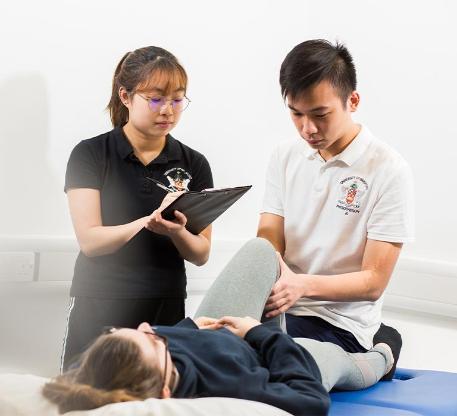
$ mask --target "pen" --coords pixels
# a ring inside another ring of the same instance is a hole
[[[157,180],[156,179],[145,176],[145,178],[155,183],[157,186],[170,193],[171,192],[175,192],[171,189],[170,189],[164,185],[164,184]]]

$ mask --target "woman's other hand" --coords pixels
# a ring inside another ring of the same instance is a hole
[[[181,233],[185,230],[185,226],[187,222],[187,219],[185,215],[178,211],[174,211],[175,220],[171,221],[166,220],[162,218],[160,208],[153,212],[150,216],[146,218],[145,228],[152,232],[159,234],[170,236],[175,235]]]
[[[197,325],[199,329],[209,329],[213,330],[222,328],[223,326],[222,324],[218,322],[218,319],[207,317],[202,316],[195,319],[194,320],[195,324]]]
[[[168,193],[162,201],[160,206],[150,216],[146,218],[145,228],[155,233],[169,236],[178,234],[183,231],[184,231],[187,220],[186,216],[177,210],[174,211],[175,219],[171,222],[162,218],[161,212],[179,197],[184,191]]]
[[[257,320],[251,317],[247,316],[243,318],[239,317],[228,316],[224,316],[217,321],[234,334],[242,338],[244,338],[247,332],[254,327],[259,325],[262,323]]]

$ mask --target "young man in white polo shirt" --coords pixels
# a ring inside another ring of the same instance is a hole
[[[267,318],[286,312],[287,332],[294,337],[304,337],[336,343],[349,352],[362,352],[372,347],[373,339],[387,341],[398,358],[402,338],[394,329],[383,325],[380,330],[383,293],[388,283],[403,244],[413,239],[413,205],[411,172],[408,165],[398,153],[374,137],[367,127],[353,122],[351,115],[357,109],[360,99],[356,89],[356,73],[351,55],[342,44],[333,45],[325,40],[310,40],[297,45],[286,57],[281,67],[280,80],[282,94],[290,110],[292,119],[302,139],[280,144],[273,154],[268,168],[265,196],[257,235],[268,239],[281,255],[281,276],[274,287],[266,307]]]

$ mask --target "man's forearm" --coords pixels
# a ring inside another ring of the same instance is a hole
[[[303,291],[300,297],[306,297],[315,300],[341,301],[345,302],[362,301],[375,301],[384,293],[385,286],[382,282],[386,280],[377,275],[377,272],[370,270],[361,271],[335,275],[298,275],[304,279]]]
[[[260,217],[259,225],[258,226],[257,237],[263,238],[269,241],[281,255],[284,255],[285,248],[284,227],[284,218],[279,215],[268,213],[262,213]]]
[[[288,310],[301,298],[307,298],[315,300],[342,302],[375,301],[382,295],[389,281],[397,256],[366,256],[365,263],[361,265],[363,270],[359,271],[334,275],[317,275],[294,273],[280,257],[281,278],[275,283],[266,305],[267,317],[273,317]]]

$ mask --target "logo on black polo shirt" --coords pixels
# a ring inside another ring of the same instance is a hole
[[[169,183],[169,187],[175,191],[189,191],[188,187],[192,177],[188,172],[181,168],[172,168],[165,172],[164,175],[168,179]]]
[[[356,214],[360,213],[361,199],[362,201],[363,197],[368,189],[368,185],[366,181],[362,178],[357,176],[352,176],[344,179],[340,181],[341,190],[340,199],[338,199],[336,207],[341,209],[345,211],[345,215],[347,215],[351,212]]]

